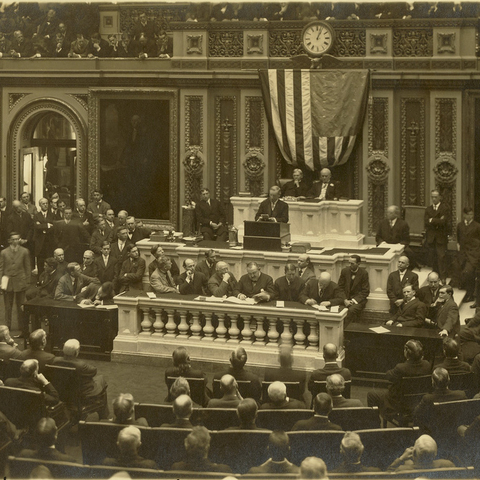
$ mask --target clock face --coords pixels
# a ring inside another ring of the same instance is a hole
[[[330,25],[325,22],[317,21],[306,25],[303,31],[302,36],[303,47],[307,53],[312,56],[320,56],[328,52],[333,45],[334,37],[334,31]]]

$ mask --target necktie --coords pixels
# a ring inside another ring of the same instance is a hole
[[[75,296],[77,289],[77,279],[75,278],[73,285],[73,292]]]

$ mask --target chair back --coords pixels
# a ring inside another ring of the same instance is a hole
[[[186,437],[191,431],[191,429],[181,428],[154,428],[152,433],[155,433],[155,450],[154,459],[161,470],[171,470],[172,464],[184,460],[186,453],[184,443]]]
[[[381,422],[378,407],[352,407],[348,408],[336,408],[331,411],[329,415],[329,419],[332,423],[340,425],[344,431],[350,431],[368,429],[376,429],[381,427]]]
[[[313,415],[313,411],[306,409],[299,410],[289,409],[260,409],[257,414],[257,419],[256,423],[259,428],[263,428],[271,430],[277,430],[290,431],[298,420],[305,420],[311,418]]]
[[[281,382],[285,384],[287,392],[287,396],[304,402],[303,394],[304,392],[300,390],[300,382]],[[268,392],[268,387],[274,382],[270,382],[262,381],[262,403],[265,403],[269,401]]]
[[[90,467],[87,465],[83,465],[76,463],[58,461],[35,459],[14,457],[9,455],[8,460],[10,478],[30,478],[30,475],[33,469],[40,465],[43,465],[49,469],[54,478],[90,478]]]
[[[203,378],[194,378],[186,377],[187,382],[188,381],[190,389],[190,396],[193,401],[199,405],[206,406],[205,387],[207,381]],[[168,376],[167,378],[168,398],[170,402],[170,389],[174,381],[179,377],[172,377]]]
[[[326,387],[326,380],[322,381],[315,381],[313,382],[313,386],[311,391],[312,395],[312,401],[311,406],[313,409],[313,401],[316,396],[320,393],[325,393],[327,392]],[[349,399],[351,398],[351,380],[345,380],[345,389],[343,393],[343,397]]]
[[[0,378],[2,381],[6,380],[6,362],[2,359],[0,359]]]
[[[44,371],[46,378],[48,378],[59,394],[60,400],[66,403],[69,407],[74,406],[80,408],[81,402],[80,385],[79,376],[78,376],[75,368],[62,366],[52,365],[46,364]]]
[[[5,364],[4,371],[5,369],[5,379],[10,378],[18,378],[20,375],[20,368],[24,361],[19,359],[12,359],[14,358],[8,360]]]
[[[12,423],[18,428],[29,428],[34,430],[40,418],[47,416],[47,411],[44,396],[42,392],[18,388],[4,386],[0,386],[0,400],[1,410]]]
[[[243,398],[253,398],[251,391],[251,381],[247,380],[237,380],[238,389],[240,393]],[[222,398],[223,394],[220,388],[220,379],[213,379],[213,394],[214,398]]]
[[[407,413],[411,413],[421,400],[424,395],[431,392],[432,388],[432,384],[431,375],[424,375],[422,376],[403,377],[400,382],[399,387],[400,394],[402,397],[402,402]]]
[[[424,233],[425,229],[424,219],[425,211],[425,207],[413,205],[404,205],[403,208],[404,215],[404,219],[408,224],[410,228],[410,235],[411,243],[417,244],[417,245],[422,243]]]
[[[196,409],[192,415],[191,420],[192,424],[205,426],[209,430],[223,430],[230,427],[235,427],[239,426],[239,420],[236,409],[226,408],[206,408],[202,409]]]
[[[478,392],[477,380],[476,376],[474,372],[467,372],[469,373],[454,374],[450,374],[449,390],[464,390],[469,398],[473,397],[474,394]]]
[[[142,403],[135,403],[135,417],[138,418],[144,417],[147,421],[150,427],[160,427],[162,424],[174,422],[175,418],[173,411],[172,405],[162,405]]]
[[[425,469],[405,470],[398,472],[389,472],[388,478],[401,478],[405,479],[414,478],[450,479],[469,478],[476,478],[474,467],[452,467],[450,468]]]

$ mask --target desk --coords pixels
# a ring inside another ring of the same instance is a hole
[[[34,316],[38,319],[45,318],[49,319],[49,340],[51,344],[51,351],[55,353],[62,352],[64,342],[71,338],[78,339],[81,345],[81,355],[92,357],[95,356],[101,359],[110,358],[110,353],[113,348],[113,342],[118,330],[118,309],[82,308],[77,306],[74,302],[53,300],[45,297],[31,300],[24,305],[25,314]]]
[[[352,323],[344,330],[345,352],[345,366],[351,370],[354,376],[365,377],[373,379],[385,379],[385,373],[397,364],[406,361],[403,352],[405,343],[410,339],[418,339],[424,347],[424,358],[433,364],[434,356],[442,352],[443,339],[438,335],[438,331],[429,329],[406,327],[385,327],[391,332],[380,334],[371,331],[369,326],[364,324]]]

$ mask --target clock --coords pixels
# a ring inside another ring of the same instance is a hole
[[[329,52],[333,46],[335,38],[335,31],[326,21],[314,21],[307,24],[303,29],[301,38],[304,50],[310,56],[315,57],[319,57]]]

